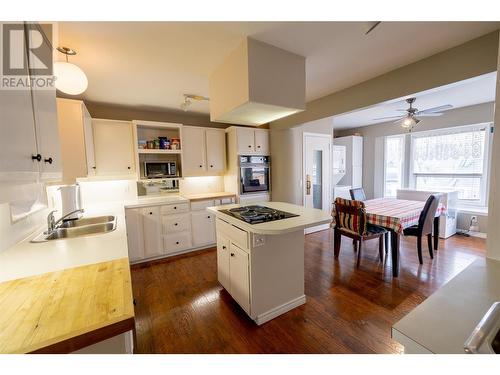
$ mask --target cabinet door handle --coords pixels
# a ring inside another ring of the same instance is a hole
[[[213,165],[210,165],[210,168],[213,168]]]
[[[178,226],[178,223],[174,223],[174,226]]]
[[[53,161],[52,157],[47,158],[49,159],[44,159],[44,162],[47,163],[52,164]]]
[[[250,148],[253,146],[249,145],[247,146]]]
[[[37,155],[32,155],[31,158],[33,160],[38,160],[36,161],[40,162],[42,158],[41,154],[35,154]]]
[[[230,256],[233,257],[236,255],[234,253],[230,253]]]
[[[211,219],[211,216],[207,216],[208,219]]]
[[[177,206],[174,206],[173,209],[176,210],[177,208]]]
[[[91,168],[95,170],[96,168],[96,166],[94,166]]]
[[[126,168],[129,170],[132,168],[129,166]]]
[[[261,148],[260,144],[259,146],[258,144],[257,148]]]
[[[202,168],[202,165],[199,165],[199,168]]]
[[[227,248],[224,244],[222,247],[223,250],[227,249]]]
[[[150,212],[148,213],[151,215],[154,213]]]
[[[179,245],[179,241],[176,241],[176,244]]]

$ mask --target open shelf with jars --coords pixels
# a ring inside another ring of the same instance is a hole
[[[165,181],[170,185],[178,188],[178,180],[182,178],[182,124],[174,123],[133,120],[133,125],[134,141],[136,152],[137,178],[140,183],[147,183]]]

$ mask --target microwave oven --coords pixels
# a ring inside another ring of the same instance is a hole
[[[170,161],[168,162],[144,162],[144,172],[145,178],[152,179],[156,178],[160,178],[177,177],[177,171],[176,162]]]

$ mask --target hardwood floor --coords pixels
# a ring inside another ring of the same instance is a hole
[[[389,255],[382,264],[378,259],[377,241],[367,241],[362,254],[360,267],[356,269],[352,241],[343,236],[339,260],[333,261],[333,230],[327,230],[306,236],[305,257],[305,284],[307,303],[259,327],[246,315],[218,283],[216,273],[216,250],[212,249],[136,267],[132,271],[133,290],[137,303],[136,307],[137,353],[400,353],[403,347],[391,339],[391,326],[477,258],[485,256],[485,239],[455,236],[445,241],[441,240],[434,261],[424,254],[424,264],[419,266],[415,238],[401,238],[401,266],[399,278],[393,279]]]

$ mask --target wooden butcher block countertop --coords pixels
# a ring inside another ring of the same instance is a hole
[[[0,353],[28,353],[32,352],[53,353],[66,353],[133,329],[134,323],[133,297],[131,290],[131,280],[128,257],[45,273],[0,283],[0,305],[2,309],[0,316]]]

